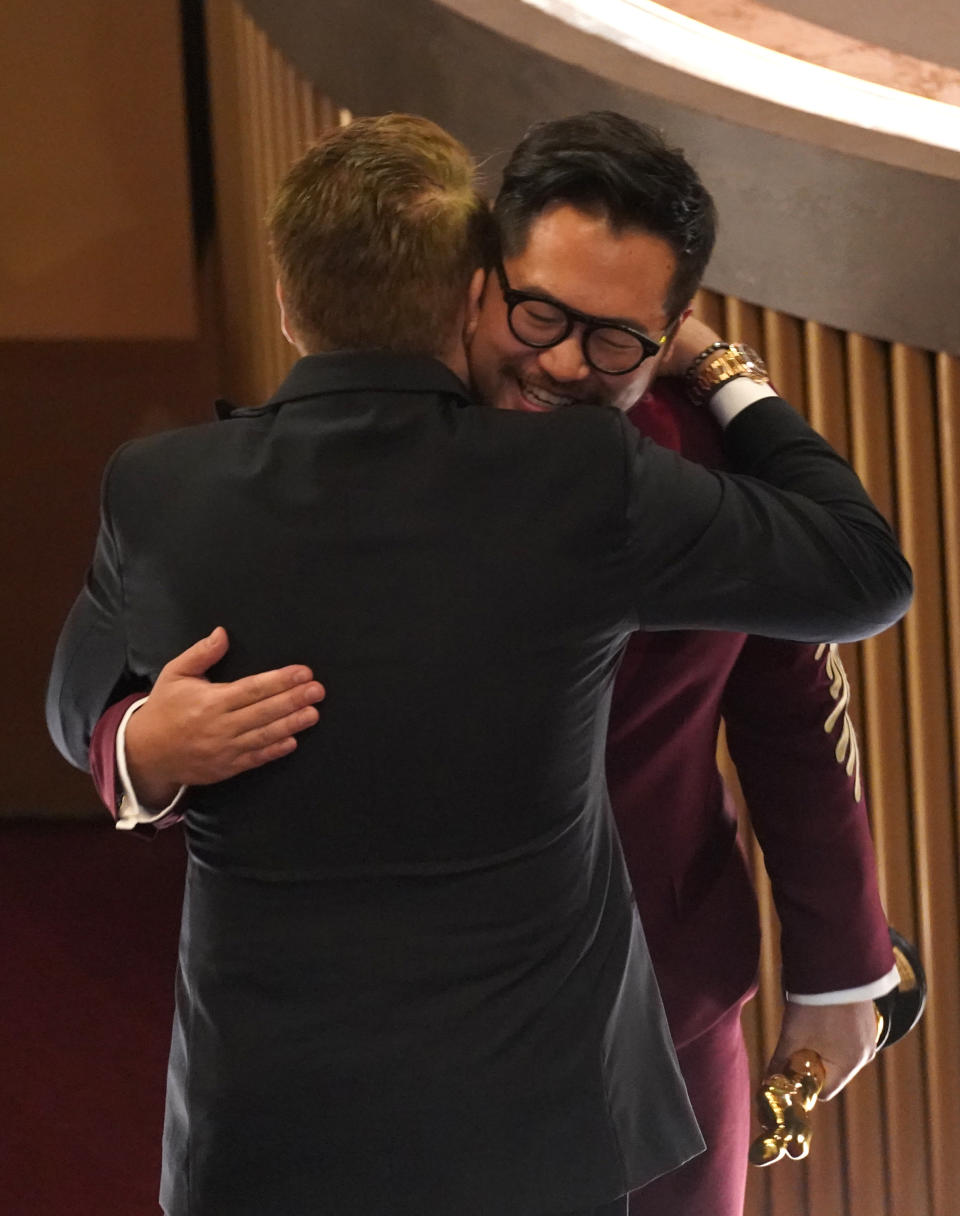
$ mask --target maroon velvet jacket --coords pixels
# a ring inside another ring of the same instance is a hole
[[[881,902],[865,804],[857,795],[858,766],[849,763],[855,738],[843,739],[845,680],[836,653],[829,648],[719,632],[635,633],[628,644],[615,687],[607,745],[607,781],[640,912],[674,1038],[679,1046],[704,1030],[753,986],[759,956],[759,931],[755,893],[736,835],[735,813],[715,762],[721,718],[771,880],[782,929],[783,981],[788,992],[815,993],[860,986],[881,978],[894,964]],[[630,413],[631,421],[658,442],[714,468],[722,464],[718,430],[710,417],[661,381]]]
[[[608,784],[638,904],[675,1041],[680,1046],[704,1030],[751,989],[759,960],[759,932],[755,894],[737,838],[735,815],[715,762],[721,717],[771,878],[781,922],[785,988],[796,993],[823,992],[866,984],[882,977],[893,965],[864,802],[856,794],[858,770],[850,761],[855,742],[844,736],[844,680],[835,653],[827,648],[717,632],[666,632],[634,635],[627,647],[614,692],[607,748]],[[629,414],[633,423],[660,443],[715,468],[722,464],[718,432],[710,418],[661,381]],[[114,737],[131,697],[107,709],[97,726],[90,747],[91,772],[100,795],[112,813],[118,804]]]

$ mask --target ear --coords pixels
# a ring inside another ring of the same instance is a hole
[[[669,353],[678,333],[686,320],[692,315],[693,309],[688,306],[679,315],[671,325],[668,340],[664,343],[663,356],[664,360]]]
[[[463,332],[463,339],[468,345],[478,325],[480,312],[480,304],[488,272],[482,267],[478,267],[471,278],[468,290]]]
[[[278,277],[275,283],[275,293],[280,315],[280,326],[282,334],[288,343],[296,348],[298,344],[292,335],[288,324],[287,313],[281,283]]]

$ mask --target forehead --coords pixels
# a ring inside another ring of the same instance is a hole
[[[504,261],[511,285],[519,290],[541,291],[583,312],[631,321],[648,332],[660,331],[670,322],[664,306],[676,266],[676,259],[667,241],[640,229],[615,230],[604,216],[581,211],[565,203],[542,212],[531,224],[525,249]]]

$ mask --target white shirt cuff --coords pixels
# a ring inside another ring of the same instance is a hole
[[[130,779],[126,760],[125,741],[127,724],[132,714],[142,706],[148,698],[144,697],[131,704],[123,716],[119,725],[116,738],[116,766],[123,792],[117,813],[116,825],[117,830],[130,830],[140,824],[149,824],[157,821],[174,809],[182,797],[187,786],[181,786],[176,796],[169,805],[158,811],[143,807],[138,800]]]
[[[760,383],[742,376],[733,379],[724,384],[714,392],[709,401],[708,408],[723,429],[741,412],[756,401],[776,396],[772,385]]]
[[[851,1003],[874,999],[884,995],[899,985],[899,973],[895,964],[888,973],[880,979],[868,984],[844,990],[814,994],[798,994],[786,992],[786,999],[796,1004],[816,1006]]]

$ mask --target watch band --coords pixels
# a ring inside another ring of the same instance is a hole
[[[684,382],[688,395],[696,405],[705,405],[717,390],[732,379],[745,377],[759,383],[766,383],[770,380],[767,368],[755,350],[741,343],[714,344],[695,359],[685,374]]]
[[[685,376],[686,380],[691,380],[695,378],[696,371],[704,361],[708,359],[714,352],[728,349],[729,343],[722,341],[716,341],[705,348],[693,359],[686,371]]]

